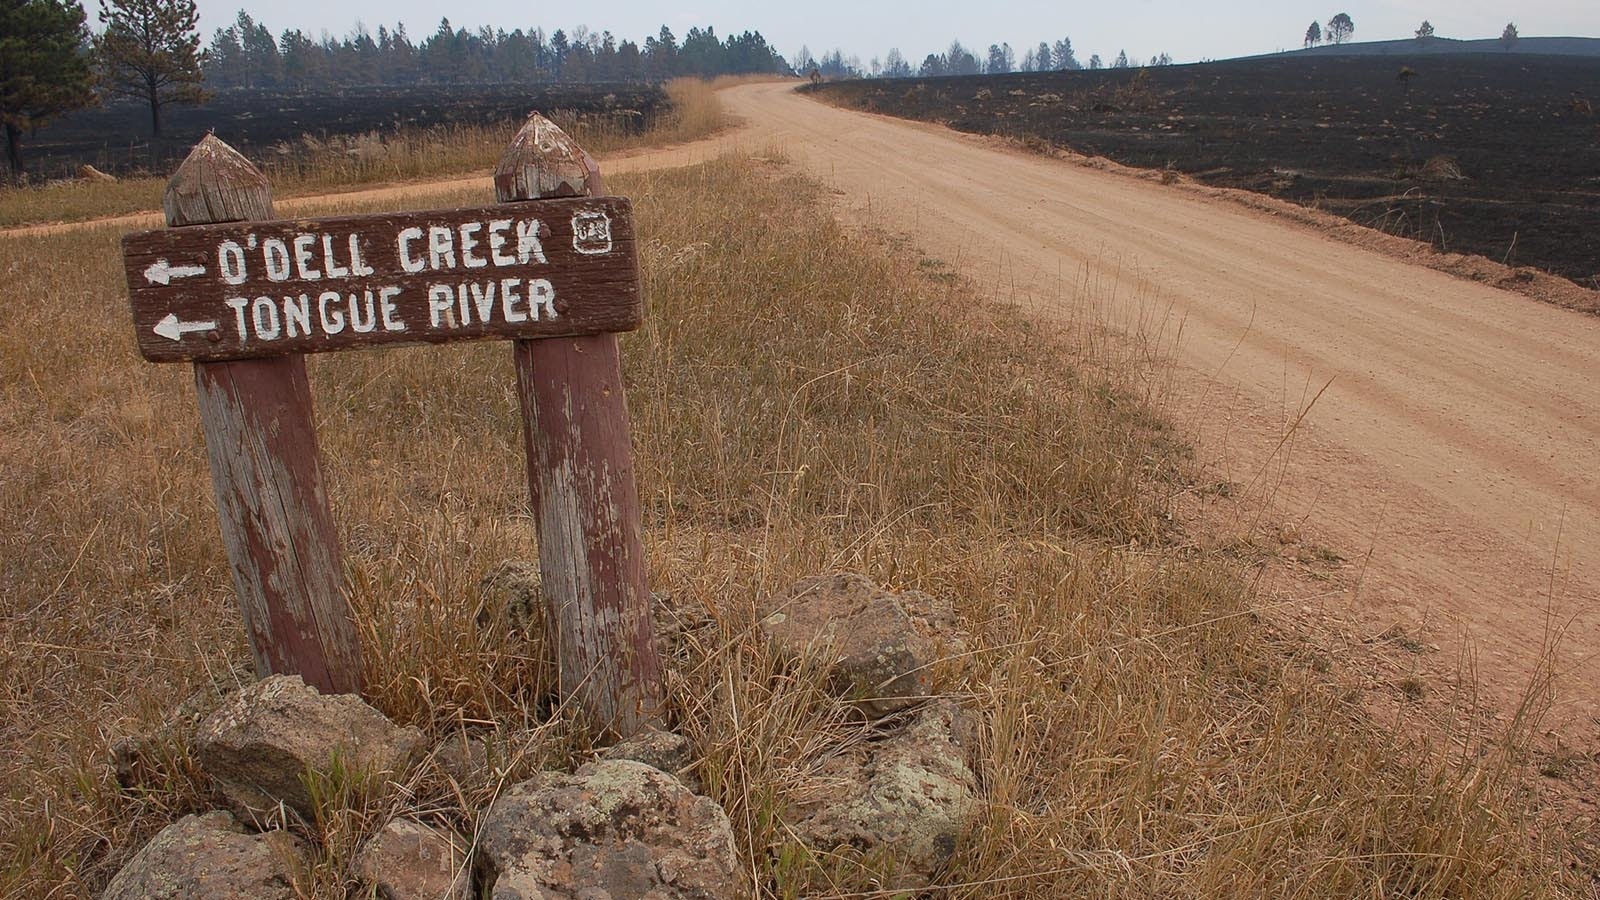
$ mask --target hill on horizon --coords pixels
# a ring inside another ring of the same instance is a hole
[[[1243,57],[1242,60],[1291,55],[1317,56],[1402,55],[1432,55],[1490,53],[1501,55],[1544,55],[1600,57],[1600,38],[1558,36],[1554,37],[1521,37],[1508,49],[1496,38],[1466,40],[1438,37],[1424,39],[1412,38],[1394,40],[1321,45],[1316,47]]]

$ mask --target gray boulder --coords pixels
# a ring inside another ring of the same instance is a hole
[[[947,623],[932,598],[913,592],[902,595],[887,592],[861,575],[837,574],[805,578],[762,604],[759,629],[781,654],[796,658],[815,657],[826,664],[839,691],[873,719],[909,708],[934,693],[931,667],[939,652],[938,630]],[[915,617],[908,607],[927,614]]]
[[[896,889],[911,889],[921,886],[953,855],[961,835],[981,810],[977,780],[969,762],[976,744],[976,722],[953,701],[939,700],[919,711],[905,729],[884,741],[828,760],[809,787],[794,828],[809,846],[824,852],[844,847],[867,852],[888,851],[902,864],[905,880]]]
[[[470,875],[467,865],[467,842],[452,833],[433,828],[408,819],[394,819],[389,822],[363,846],[354,861],[355,874],[365,883],[374,888],[380,900],[468,900],[470,893]]]
[[[491,900],[713,900],[738,896],[734,838],[726,814],[714,801],[695,795],[673,777],[651,766],[631,760],[600,760],[580,768],[575,774],[545,773],[511,788],[491,806],[481,825],[478,867],[482,896]]]
[[[272,676],[238,691],[202,724],[196,739],[196,753],[202,768],[243,818],[259,820],[269,817],[280,803],[307,819],[313,818],[312,797],[303,777],[307,771],[328,772],[335,764],[368,778],[397,777],[415,760],[424,747],[422,732],[413,727],[400,728],[355,695],[322,695],[296,676]]]
[[[201,816],[190,815],[161,831],[124,866],[107,887],[102,900],[231,900],[246,897],[256,900],[292,900],[297,897],[295,878],[307,869],[304,845],[284,830],[259,834],[248,831],[228,812],[214,812]]]
[[[686,738],[676,733],[652,728],[648,728],[642,732],[605,750],[602,754],[603,759],[613,760],[620,759],[637,761],[653,767],[676,777],[695,794],[700,792],[700,780],[694,769],[695,762],[691,746]]]

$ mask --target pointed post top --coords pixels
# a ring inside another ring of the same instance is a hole
[[[603,195],[605,191],[599,168],[595,160],[555,123],[535,111],[513,139],[495,171],[494,179],[498,201],[511,202],[562,197]]]
[[[163,198],[163,206],[169,227],[267,219],[274,217],[270,182],[248,159],[213,134],[208,134],[194,148],[170,179]]]

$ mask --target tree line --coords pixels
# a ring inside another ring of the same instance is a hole
[[[1326,42],[1335,45],[1341,45],[1349,41],[1354,35],[1356,25],[1348,13],[1339,13],[1332,17],[1325,27],[1315,20],[1311,23],[1304,36],[1303,47],[1307,49],[1313,48]],[[1514,22],[1506,24],[1499,39],[1502,46],[1509,51],[1515,46],[1519,38],[1518,29]],[[1435,38],[1435,28],[1431,22],[1425,19],[1413,34],[1419,43],[1427,43]]]
[[[285,29],[276,38],[270,29],[241,10],[233,24],[215,31],[206,51],[204,69],[207,82],[218,87],[335,87],[429,83],[660,81],[684,75],[709,77],[727,74],[788,73],[788,65],[759,32],[750,31],[720,39],[713,28],[690,28],[681,43],[667,25],[641,43],[583,27],[546,33],[543,29],[457,28],[443,18],[431,35],[414,42],[401,22],[392,29],[381,24],[374,34],[361,25],[345,38],[312,38],[299,29]]]
[[[666,25],[640,44],[582,26],[566,31],[455,28],[445,18],[427,38],[414,43],[402,23],[370,34],[361,26],[344,39],[312,38],[295,28],[277,35],[241,10],[233,24],[216,30],[208,47],[201,46],[195,0],[99,0],[99,33],[91,32],[80,0],[0,0],[0,122],[5,133],[8,169],[13,180],[23,178],[22,138],[63,115],[114,98],[127,98],[149,107],[152,137],[161,137],[163,109],[171,104],[200,104],[211,96],[210,88],[329,88],[427,83],[654,81],[680,76],[791,72],[788,65],[759,32],[748,31],[722,39],[710,28],[690,28],[681,43]]]
[[[968,49],[957,39],[942,53],[930,53],[915,68],[897,48],[891,49],[882,60],[875,57],[866,66],[856,57],[847,57],[838,49],[817,58],[804,46],[792,59],[793,68],[803,73],[814,70],[827,79],[930,77],[953,75],[1002,74],[1014,72],[1040,72],[1111,68],[1128,68],[1147,64],[1122,51],[1107,65],[1098,54],[1092,54],[1086,64],[1079,61],[1069,36],[1053,42],[1045,41],[1025,48],[1020,59],[1009,43],[991,44],[986,53],[980,54]],[[1150,58],[1148,66],[1172,65],[1170,54],[1162,53]]]

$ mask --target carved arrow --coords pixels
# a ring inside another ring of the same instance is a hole
[[[185,334],[190,333],[211,331],[218,327],[216,321],[205,321],[187,322],[180,320],[175,313],[170,313],[154,326],[152,330],[157,335],[175,341],[180,341]]]
[[[162,258],[153,263],[143,271],[148,282],[164,285],[169,284],[172,280],[196,276],[205,274],[206,270],[204,266],[171,266],[166,258]]]

